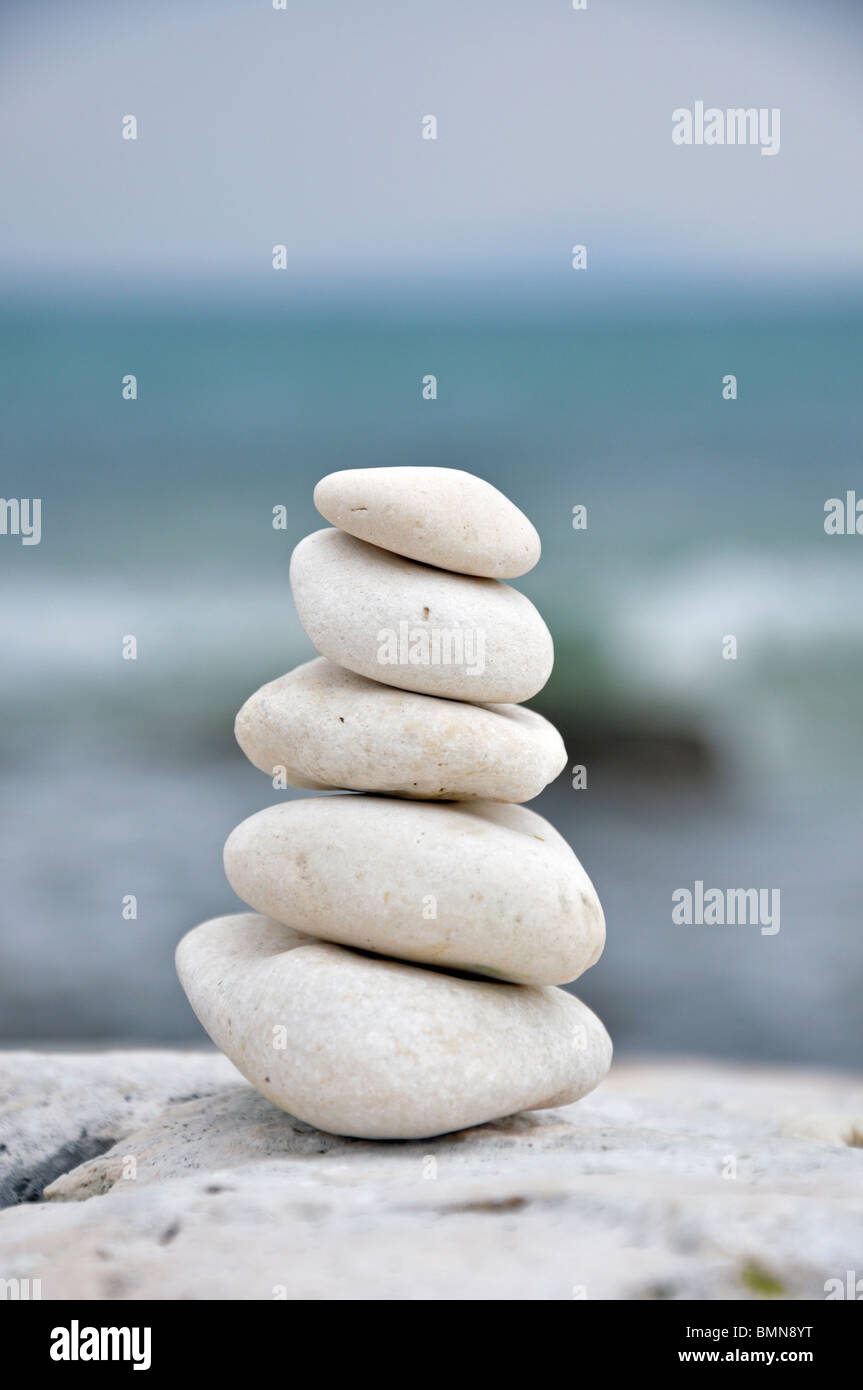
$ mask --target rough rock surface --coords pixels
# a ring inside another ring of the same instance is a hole
[[[217,1053],[165,1051],[88,1054],[0,1053],[0,1164],[23,1203],[0,1213],[0,1277],[41,1278],[43,1298],[463,1300],[480,1299],[824,1298],[824,1282],[863,1267],[863,1085],[848,1076],[691,1062],[618,1063],[598,1091],[571,1107],[521,1116],[431,1141],[378,1143],[329,1137],[273,1108]],[[115,1145],[57,1177],[58,1156],[88,1142],[101,1146],[114,1137]],[[26,1200],[47,1178],[53,1176],[44,1201]]]

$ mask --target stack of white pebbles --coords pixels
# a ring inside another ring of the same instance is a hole
[[[539,537],[528,519],[493,486],[459,469],[400,467],[338,471],[317,484],[314,504],[332,526],[304,538],[292,555],[291,584],[301,623],[321,656],[263,687],[245,703],[236,721],[237,740],[255,766],[296,787],[337,793],[272,805],[237,826],[225,845],[225,869],[231,886],[256,911],[212,920],[189,932],[176,951],[179,976],[195,1012],[215,1043],[271,1102],[327,1132],[376,1139],[430,1137],[511,1114],[574,1102],[598,1084],[611,1064],[611,1040],[596,1015],[560,986],[594,965],[604,947],[604,918],[594,888],[569,846],[548,822],[523,806],[562,770],[567,756],[560,735],[544,718],[518,705],[542,689],[554,663],[551,635],[529,599],[502,581],[528,572],[540,557]]]

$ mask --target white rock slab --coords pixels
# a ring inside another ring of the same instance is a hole
[[[863,1089],[857,1077],[823,1071],[675,1061],[617,1063],[598,1089],[571,1107],[525,1114],[433,1140],[380,1144],[328,1136],[269,1104],[220,1054],[168,1050],[0,1054],[0,1139],[36,1170],[45,1152],[72,1148],[83,1130],[100,1133],[107,1113],[118,1144],[54,1181],[42,1202],[28,1201],[0,1214],[0,1270],[5,1279],[40,1279],[43,1300],[538,1300],[765,1299],[765,1322],[788,1323],[784,1300],[825,1300],[825,1284],[860,1268],[863,1236],[862,1150],[843,1143],[784,1137],[782,1131],[826,1110],[860,1129]]]
[[[329,475],[318,483],[313,494],[316,508],[329,522],[363,541],[424,563],[468,575],[501,579],[517,577],[533,568],[541,556],[540,538],[528,518],[495,487],[471,473],[452,468],[400,466],[343,470]]]
[[[571,1102],[592,1089],[609,1070],[612,1043],[597,1017],[568,992],[479,981],[370,956],[314,939],[253,913],[208,921],[185,936],[177,950],[177,970],[192,1007],[211,1038],[259,1091],[275,1104],[330,1133],[376,1139],[428,1138],[523,1110]]]
[[[566,762],[566,747],[554,726],[534,711],[515,705],[479,705],[440,699],[383,685],[319,658],[261,687],[242,707],[234,724],[238,743],[254,765],[272,777],[282,775],[290,786],[313,789],[341,788],[432,800],[486,799],[509,802],[531,801],[560,773]]]
[[[38,1200],[44,1187],[62,1173],[105,1150],[150,1121],[168,1105],[200,1098],[236,1078],[236,1071],[226,1058],[213,1058],[192,1049],[171,1052],[171,1066],[160,1065],[167,1054],[161,1049],[141,1049],[120,1053],[42,1053],[34,1052],[0,1053],[0,1208]]]
[[[384,955],[529,984],[560,984],[573,980],[597,961],[605,941],[604,917],[594,887],[572,850],[550,823],[525,807],[487,802],[431,803],[358,795],[335,795],[283,802],[253,815],[234,829],[224,845],[225,874],[238,897],[260,912],[305,933]]]
[[[544,621],[526,596],[500,581],[452,574],[376,548],[337,529],[324,529],[304,538],[293,551],[289,577],[300,622],[317,650],[336,664],[384,684],[451,699],[483,703],[518,703],[530,699],[545,685],[553,665],[553,642]]]

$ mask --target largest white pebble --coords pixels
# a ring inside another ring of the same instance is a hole
[[[592,1090],[606,1074],[611,1060],[611,1042],[600,1020],[574,996],[555,988],[531,988],[469,980],[397,962],[369,958],[342,947],[320,942],[253,913],[209,920],[186,935],[177,949],[177,972],[195,1013],[214,1042],[269,1101],[326,1132],[375,1140],[429,1138],[525,1110],[568,1104]]]

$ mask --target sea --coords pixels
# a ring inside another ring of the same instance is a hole
[[[863,799],[863,534],[827,534],[825,505],[863,487],[861,388],[863,317],[858,303],[793,311],[754,305],[585,320],[439,305],[429,316],[305,305],[278,313],[258,303],[91,303],[72,288],[62,302],[10,297],[0,320],[2,497],[41,499],[41,541],[0,534],[0,755],[3,767],[0,918],[0,1044],[192,1043],[203,1037],[173,974],[173,949],[184,931],[208,917],[241,909],[222,873],[221,845],[236,822],[287,795],[247,763],[232,737],[233,716],[252,690],[314,654],[292,608],[287,566],[296,541],[325,523],[311,502],[317,478],[341,468],[414,463],[470,469],[502,489],[536,522],[544,546],[540,565],[516,584],[539,606],[555,638],[556,671],[533,705],[560,726],[569,749],[567,770],[532,806],[565,834],[596,884],[607,915],[608,943],[601,961],[572,988],[606,1020],[620,1055],[668,1053],[855,1068],[863,1055]],[[699,882],[707,888],[779,890],[781,927],[677,923],[673,895]]]

